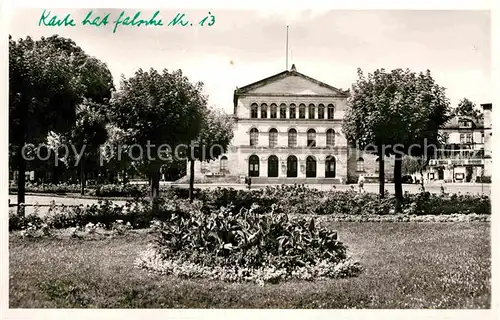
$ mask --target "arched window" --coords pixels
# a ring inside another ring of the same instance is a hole
[[[309,129],[307,132],[307,146],[310,147],[315,147],[316,145],[316,131],[313,129]]]
[[[305,119],[306,108],[304,104],[300,104],[299,107],[299,118],[301,119]]]
[[[287,177],[297,177],[297,158],[294,156],[292,155],[287,158]]]
[[[256,128],[252,128],[250,131],[250,146],[256,146],[258,143],[259,132]]]
[[[258,177],[259,175],[259,157],[255,155],[251,155],[249,159],[249,170],[248,175],[252,177]]]
[[[278,136],[278,132],[277,129],[273,128],[269,131],[269,147],[271,148],[275,148],[277,145]]]
[[[289,118],[291,119],[295,119],[296,117],[296,108],[295,104],[291,104],[289,110]]]
[[[220,160],[220,171],[222,172],[226,172],[227,170],[227,166],[228,158],[226,156],[222,156]]]
[[[375,173],[378,173],[379,171],[380,159],[378,158],[376,158],[375,163],[376,161],[375,166]]]
[[[251,118],[258,118],[258,105],[255,103],[251,105]]]
[[[279,164],[277,156],[273,155],[272,155],[268,157],[268,177],[278,177],[278,168]]]
[[[314,104],[310,104],[308,110],[309,115],[308,118],[311,119],[315,119],[315,108]]]
[[[333,104],[329,104],[328,106],[327,113],[328,119],[334,119],[334,113],[335,109]]]
[[[357,164],[357,171],[359,172],[363,172],[364,170],[364,160],[361,156],[359,159],[358,157]]]
[[[297,145],[297,131],[293,128],[289,130],[288,135],[288,147],[296,147]]]
[[[261,105],[261,118],[267,118],[267,103],[266,105],[265,103]]]
[[[281,104],[280,107],[280,117],[281,119],[285,119],[286,117],[286,106],[285,104]]]
[[[336,161],[334,157],[332,156],[327,156],[325,160],[325,177],[330,178],[335,178],[336,174]]]
[[[314,157],[310,156],[308,156],[306,160],[306,177],[316,177],[316,161]]]
[[[270,118],[277,118],[277,105],[273,103],[272,105],[271,103],[270,110]]]
[[[325,108],[323,104],[319,104],[318,109],[318,119],[324,119],[324,114]]]
[[[329,147],[335,146],[335,131],[332,129],[328,129],[326,133],[326,145]]]

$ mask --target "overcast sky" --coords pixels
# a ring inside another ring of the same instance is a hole
[[[10,33],[16,38],[30,35],[35,38],[56,34],[71,38],[88,53],[107,63],[118,87],[120,75],[132,76],[138,68],[181,69],[193,81],[204,81],[210,104],[232,112],[232,95],[234,89],[284,71],[286,67],[286,24],[290,25],[289,34],[289,68],[293,62],[299,72],[339,88],[348,89],[357,77],[356,71],[359,66],[365,73],[380,69],[409,68],[414,71],[430,70],[438,83],[447,88],[447,94],[453,105],[465,96],[478,104],[491,102],[490,13],[482,11],[283,11],[233,11],[211,10],[217,21],[212,27],[141,27],[121,26],[113,33],[112,21],[116,20],[122,10],[94,10],[95,15],[111,12],[110,25],[98,28],[81,26],[81,21],[89,10],[52,10],[62,16],[70,12],[76,23],[77,27],[39,27],[38,23],[42,10],[25,9],[16,11],[10,22]],[[166,24],[179,12],[184,12],[188,18],[198,21],[207,15],[209,10],[160,10],[159,16]],[[149,19],[156,10],[143,10],[141,16]],[[137,11],[128,9],[126,13],[133,15]]]

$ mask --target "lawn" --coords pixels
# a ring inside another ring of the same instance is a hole
[[[138,252],[144,249],[150,240],[150,235],[140,231],[102,240],[66,239],[26,240],[10,234],[10,308],[72,308],[76,307],[99,308],[490,308],[491,286],[490,251],[490,224],[485,222],[447,223],[347,223],[326,223],[339,232],[340,239],[346,243],[356,259],[365,267],[365,271],[357,278],[311,282],[301,282],[297,281],[260,287],[252,283],[234,284],[212,281],[182,279],[148,274],[144,271],[134,268],[133,264]]]

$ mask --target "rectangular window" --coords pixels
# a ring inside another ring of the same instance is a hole
[[[285,119],[286,117],[286,107],[280,107],[280,117],[281,119]]]
[[[288,146],[292,148],[292,147],[296,147],[297,145],[297,137],[296,133],[289,133],[288,138]]]
[[[305,111],[306,111],[305,107],[300,107],[299,110],[299,118],[301,119],[305,119]]]
[[[275,148],[277,146],[278,134],[276,131],[270,131],[269,134],[269,147],[271,148]]]
[[[308,118],[311,119],[315,119],[315,108],[312,104],[310,107],[309,105],[309,109],[308,111],[309,113]]]
[[[227,158],[222,158],[220,161],[220,171],[226,171],[227,169]]]
[[[261,107],[261,118],[267,118],[267,106],[263,105]]]
[[[275,105],[271,105],[271,109],[270,113],[271,111],[270,117],[273,118],[277,118],[277,107]]]
[[[204,161],[202,161],[201,164],[201,172],[205,172],[208,171],[208,163]]]
[[[463,144],[465,143],[465,134],[460,134],[460,143]]]
[[[328,119],[334,119],[334,107],[330,107],[329,105],[328,110]]]
[[[319,106],[318,109],[318,119],[324,119],[324,106]]]
[[[316,147],[316,132],[313,130],[309,130],[307,134],[307,146],[310,147]]]
[[[256,106],[252,106],[251,109],[251,118],[258,118],[258,107]]]
[[[466,143],[473,143],[473,137],[472,133],[470,133],[466,135]]]
[[[361,159],[357,161],[357,171],[359,172],[364,171],[364,161]]]

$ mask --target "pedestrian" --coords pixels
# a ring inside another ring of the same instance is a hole
[[[359,192],[364,192],[364,176],[362,175],[360,175],[358,179],[358,184]]]
[[[250,190],[251,189],[251,185],[252,181],[251,182],[251,178],[249,175],[248,180],[248,189]]]

